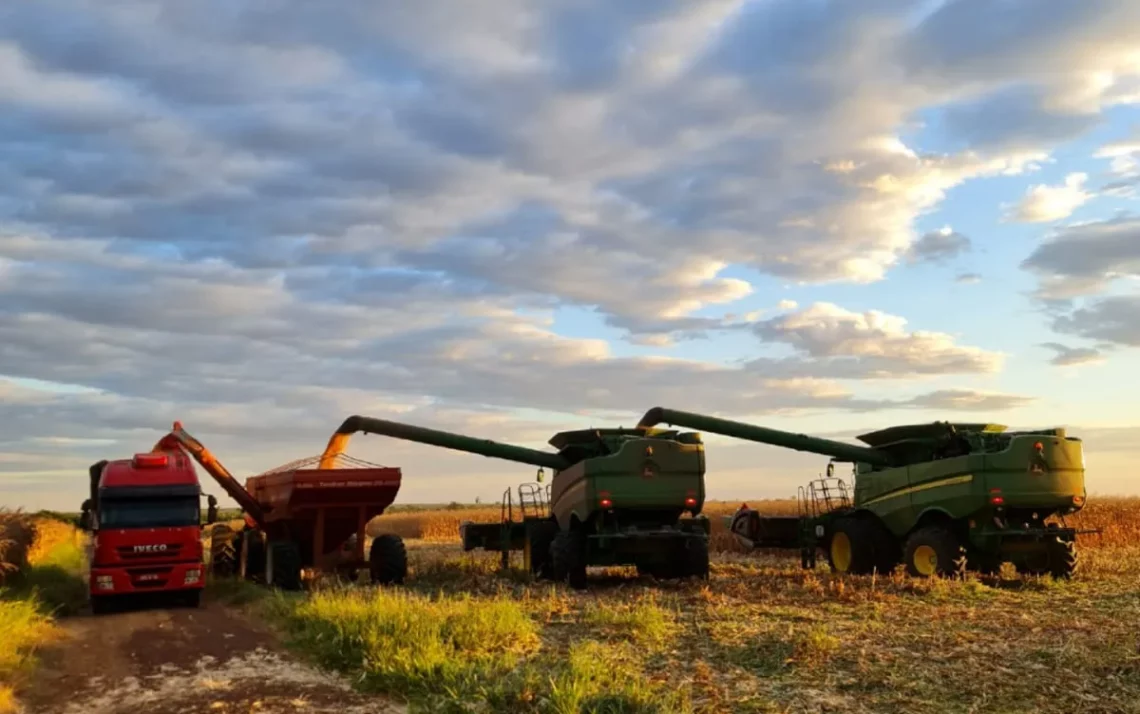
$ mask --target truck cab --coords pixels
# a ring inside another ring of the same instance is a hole
[[[103,612],[111,602],[130,595],[158,594],[171,595],[194,607],[198,605],[205,578],[200,499],[202,492],[194,467],[188,456],[180,451],[157,451],[137,454],[131,459],[98,462],[90,468],[90,498],[86,506],[85,525],[92,534],[89,556],[90,569],[89,582],[92,611]]]

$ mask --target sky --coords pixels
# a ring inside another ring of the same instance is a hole
[[[240,477],[319,453],[345,416],[363,414],[540,448],[559,430],[633,424],[651,406],[666,406],[843,439],[884,426],[941,420],[997,422],[1015,428],[1063,427],[1084,439],[1090,494],[1140,494],[1131,466],[1140,454],[1140,205],[1140,4],[1131,0],[692,0],[307,3],[283,0],[254,3],[43,0],[0,5],[0,506],[77,509],[91,462],[146,451],[178,419]],[[497,501],[504,490],[534,477],[526,466],[360,434],[348,454],[403,469],[402,502]],[[713,499],[784,497],[824,469],[827,458],[708,436],[707,491]]]

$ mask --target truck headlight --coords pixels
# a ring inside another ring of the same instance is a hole
[[[192,569],[186,571],[184,578],[184,584],[193,584],[198,582],[200,578],[201,572],[199,569]]]
[[[112,576],[108,575],[101,575],[96,577],[96,585],[99,590],[113,590],[114,585]]]

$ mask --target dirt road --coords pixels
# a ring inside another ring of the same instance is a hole
[[[405,710],[386,702],[354,693],[343,679],[320,672],[289,655],[270,632],[218,603],[204,602],[200,609],[155,609],[98,616],[80,616],[64,620],[69,639],[42,654],[42,664],[31,689],[20,696],[27,714],[193,714],[248,714],[316,714],[335,711],[339,714],[395,714]]]

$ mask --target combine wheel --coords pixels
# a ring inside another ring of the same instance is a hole
[[[265,574],[266,562],[266,552],[263,534],[258,530],[245,529],[240,534],[239,573],[240,578],[244,580],[256,581],[261,579]]]
[[[967,559],[965,549],[954,534],[946,528],[939,526],[928,526],[915,531],[907,540],[905,548],[905,559],[907,570],[912,576],[929,577],[936,574],[941,576],[960,575],[964,573]]]
[[[580,533],[573,531],[567,531],[559,530],[551,543],[551,560],[553,576],[556,581],[568,583],[574,589],[584,589],[587,585],[587,580],[585,556],[585,540]]]
[[[369,557],[370,573],[372,582],[378,584],[399,584],[404,582],[407,572],[407,555],[405,545],[400,537],[392,534],[383,534],[374,538],[371,543]]]
[[[558,530],[557,524],[552,521],[544,521],[534,524],[527,530],[523,556],[525,569],[538,580],[548,580],[553,579],[553,570],[551,554],[551,547]]]
[[[834,572],[853,574],[870,574],[875,568],[876,564],[875,541],[876,543],[875,524],[867,520],[852,518],[841,518],[836,520],[828,545],[828,555],[831,568]]]
[[[1048,572],[1056,579],[1070,579],[1078,570],[1079,562],[1075,541],[1053,537],[1046,541],[1049,568]]]
[[[267,585],[285,590],[298,590],[302,589],[300,553],[295,543],[287,541],[270,542],[266,551],[265,578]]]
[[[709,576],[709,558],[708,541],[703,538],[689,538],[686,544],[683,555],[684,559],[683,572],[685,576],[707,580]]]

